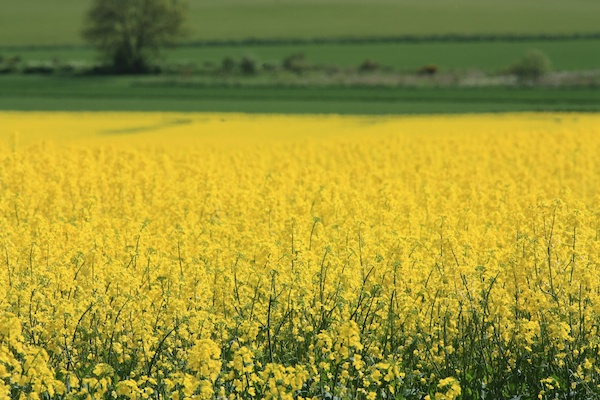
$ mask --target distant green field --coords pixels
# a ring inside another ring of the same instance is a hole
[[[250,55],[260,62],[279,63],[287,56],[297,52],[304,53],[308,62],[320,65],[336,65],[344,67],[356,67],[368,58],[386,66],[401,70],[413,70],[426,64],[436,64],[443,70],[450,70],[476,68],[492,72],[500,70],[510,64],[531,49],[540,49],[550,57],[556,70],[581,70],[600,69],[600,39],[588,40],[535,41],[515,42],[476,42],[402,43],[326,44],[232,46],[210,46],[206,47],[186,46],[167,52],[165,60],[169,62],[192,62],[198,65],[208,62],[219,65],[225,56],[239,58]],[[3,52],[5,56],[19,56],[26,62],[54,60],[93,62],[96,58],[96,54],[91,48],[75,47],[73,48],[57,48],[13,49]]]
[[[0,110],[141,110],[269,112],[274,113],[349,113],[354,114],[531,111],[600,111],[600,97],[596,88],[567,89],[527,88],[446,88],[310,87],[282,87],[265,84],[259,87],[141,85],[137,78],[119,77],[88,77],[24,76],[12,74],[0,77]],[[251,39],[285,39],[391,37],[406,35],[483,34],[506,35],[599,33],[600,0],[190,0],[191,7],[188,22],[191,33],[187,43]],[[188,45],[166,52],[166,61],[219,64],[225,56],[239,58],[249,55],[261,62],[278,63],[291,53],[304,53],[309,64],[355,67],[368,58],[397,70],[412,71],[426,64],[436,64],[444,71],[475,68],[491,72],[499,71],[534,47],[548,54],[557,70],[600,70],[600,39],[573,40],[561,39],[549,41],[426,42],[326,43],[194,46]],[[79,35],[90,0],[33,0],[21,1],[2,0],[0,13],[0,57],[19,56],[25,62],[54,60],[92,62],[97,58],[94,51],[84,45]]]
[[[266,38],[353,36],[389,36],[409,34],[480,33],[508,33],[512,34],[594,32],[599,31],[600,1],[594,0],[313,0],[192,0],[189,23],[192,33],[190,40],[238,39],[251,37]],[[25,1],[4,0],[0,14],[0,46],[81,44],[80,32],[84,15],[90,4],[90,0],[29,0]]]
[[[219,111],[273,113],[319,113],[366,114],[446,113],[528,111],[600,111],[600,94],[596,88],[567,89],[537,88],[431,88],[427,89],[360,87],[289,87],[183,86],[143,84],[141,79],[125,77],[72,78],[46,77],[14,77],[0,76],[0,110],[47,110],[96,111],[107,110],[140,111]]]

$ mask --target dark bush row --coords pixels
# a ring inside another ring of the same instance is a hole
[[[233,74],[254,75],[263,70],[269,72],[274,72],[278,70],[282,70],[300,74],[316,68],[313,64],[308,63],[303,53],[294,53],[284,58],[280,64],[268,63],[260,63],[255,57],[249,56],[245,56],[238,61],[232,57],[225,57],[222,61],[219,70],[220,74]]]
[[[4,57],[0,55],[0,74],[16,73],[45,75],[60,74],[68,75],[85,73],[92,68],[90,65],[80,62],[63,62],[56,60],[52,61],[34,62],[25,62],[18,56]]]
[[[150,67],[144,72],[150,74],[179,74],[185,76],[191,76],[197,74],[217,74],[222,76],[237,75],[252,76],[261,72],[272,73],[279,71],[294,73],[299,75],[312,71],[323,71],[329,73],[341,72],[341,68],[330,66],[316,65],[309,62],[303,53],[293,53],[286,57],[280,63],[263,63],[253,56],[245,56],[238,60],[230,56],[226,57],[218,65],[207,61],[201,66],[191,63],[181,63],[158,65]],[[49,62],[23,62],[18,56],[4,57],[0,56],[0,74],[15,73],[49,75],[114,75],[124,73],[109,66],[101,65],[93,65],[77,62],[63,62],[56,60]],[[551,63],[547,55],[538,50],[532,50],[503,70],[504,74],[513,75],[522,80],[533,80],[538,79],[550,71]],[[379,63],[371,59],[366,59],[356,68],[359,73],[371,73],[384,70],[391,71],[393,69],[384,67]],[[414,71],[417,75],[432,76],[440,72],[439,66],[429,63]]]
[[[38,61],[34,62],[26,61],[22,61],[20,57],[16,56],[8,57],[2,57],[0,54],[0,74],[8,74],[12,73],[44,75],[114,75],[123,73],[110,66],[76,61],[70,62],[64,62],[56,60],[52,61]],[[147,69],[146,73],[161,73],[162,69],[160,66],[154,66]]]

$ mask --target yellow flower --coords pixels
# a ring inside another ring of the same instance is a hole
[[[314,116],[266,116],[229,114],[125,113],[1,113],[0,135],[0,398],[9,391],[33,394],[29,397],[126,398],[231,398],[254,397],[295,398],[395,396],[406,388],[439,400],[460,398],[462,386],[490,384],[517,374],[518,357],[523,357],[531,370],[547,364],[558,376],[542,380],[540,396],[596,396],[599,328],[591,322],[599,320],[600,210],[598,154],[600,147],[600,115],[590,114],[524,114],[408,117]],[[439,376],[440,366],[450,366],[455,377],[469,374],[458,366],[467,352],[484,351],[491,365],[510,365],[505,371],[490,371],[488,381],[458,382],[458,378]],[[473,349],[472,337],[485,339]]]

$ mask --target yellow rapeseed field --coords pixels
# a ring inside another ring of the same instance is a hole
[[[598,398],[600,390],[600,114],[526,114],[408,117],[252,116],[231,114],[69,113],[4,113],[0,113],[0,399],[191,399],[421,399]]]

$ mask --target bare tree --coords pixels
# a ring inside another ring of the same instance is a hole
[[[147,72],[160,53],[161,49],[173,45],[185,36],[186,32],[184,26],[186,7],[185,1],[180,0],[93,0],[93,4],[87,15],[86,23],[83,33],[83,37],[100,51],[117,73],[140,73]]]

